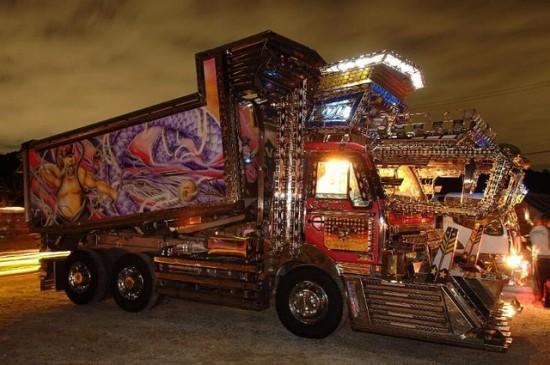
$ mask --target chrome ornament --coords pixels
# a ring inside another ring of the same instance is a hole
[[[117,280],[117,288],[120,295],[124,298],[128,300],[133,301],[137,300],[140,296],[143,290],[144,286],[144,279],[141,273],[135,266],[130,266],[126,267],[119,272]]]
[[[81,261],[77,261],[72,264],[69,269],[68,274],[68,282],[71,289],[76,293],[81,294],[88,290],[92,281],[92,275],[90,270],[88,266]]]
[[[289,295],[289,307],[290,311],[295,318],[302,323],[311,325],[317,323],[324,318],[327,313],[329,301],[325,290],[319,285],[311,281],[303,281],[296,284]]]

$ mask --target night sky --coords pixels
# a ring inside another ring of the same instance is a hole
[[[313,48],[329,62],[383,49],[395,50],[420,66],[424,73],[426,87],[407,100],[413,111],[441,111],[475,107],[497,132],[499,141],[517,144],[524,153],[550,150],[550,2],[536,1],[415,1],[364,1],[350,2],[338,1],[149,1],[0,0],[0,154],[16,150],[22,142],[71,129],[196,91],[194,56],[196,52],[269,29]],[[536,169],[550,168],[550,153],[527,154]]]

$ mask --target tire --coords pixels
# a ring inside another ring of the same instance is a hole
[[[300,337],[313,338],[325,338],[334,332],[339,326],[342,321],[344,310],[343,298],[340,289],[334,280],[322,270],[312,267],[301,267],[293,270],[280,279],[276,295],[276,308],[278,316],[283,325],[292,333]]]
[[[129,254],[123,256],[115,262],[113,269],[111,280],[111,292],[114,299],[118,306],[126,311],[135,312],[150,308],[155,304],[158,298],[158,293],[157,286],[154,274],[154,267],[149,257],[143,254]]]
[[[98,301],[104,298],[107,290],[107,280],[108,276],[106,270],[105,264],[98,253],[92,250],[77,250],[69,255],[66,261],[65,281],[64,285],[66,294],[71,301],[80,305]]]

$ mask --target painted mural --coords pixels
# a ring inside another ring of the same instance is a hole
[[[97,220],[102,218],[154,211],[220,201],[225,195],[221,130],[219,123],[205,108],[198,108],[59,147],[40,151],[31,151],[29,158],[32,179],[31,192],[33,223],[46,226],[80,221],[86,219]]]
[[[53,148],[29,152],[29,167],[31,179],[31,213],[33,226],[48,226],[136,214],[204,204],[214,204],[224,200],[226,188],[224,177],[224,158],[222,146],[222,134],[219,118],[216,78],[211,76],[215,71],[213,60],[206,60],[205,65],[207,106],[182,112]]]

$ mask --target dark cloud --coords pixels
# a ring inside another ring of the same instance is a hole
[[[3,71],[0,71],[0,86],[4,84],[8,84],[16,81],[17,80],[17,76],[15,74]]]
[[[165,35],[167,40],[175,47],[179,50],[183,52],[188,52],[191,50],[200,50],[204,45],[207,41],[202,37],[196,35],[188,34],[174,34],[169,32]]]
[[[91,35],[94,29],[98,27],[102,22],[106,23],[115,20],[116,16],[126,2],[126,0],[80,0],[70,14],[63,18],[51,21],[44,25],[42,32],[43,37],[49,40],[57,38],[79,38]]]
[[[29,138],[40,138],[195,91],[194,53],[268,29],[273,30],[315,49],[329,62],[381,49],[395,50],[419,65],[425,73],[426,88],[412,95],[408,101],[413,111],[429,109],[435,112],[476,107],[496,131],[500,140],[516,144],[525,152],[548,150],[550,127],[547,108],[550,97],[550,3],[543,1],[381,1],[377,2],[320,0],[290,1],[246,0],[241,1],[123,0],[48,0],[0,0],[0,126],[0,151],[7,152]],[[550,154],[531,155],[536,168],[550,167]]]
[[[7,55],[0,55],[0,65],[1,67],[10,66],[14,64],[15,62],[15,58],[11,56]]]

